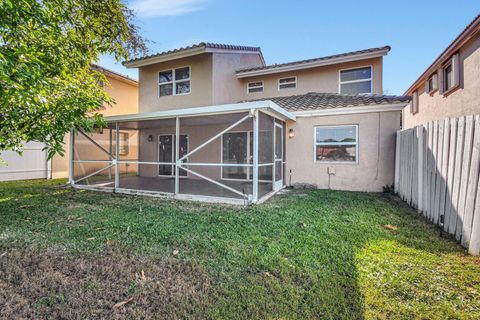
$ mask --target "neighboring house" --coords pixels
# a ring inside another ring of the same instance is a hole
[[[0,166],[0,181],[47,178],[61,178],[68,177],[69,157],[69,134],[65,139],[66,144],[65,146],[66,154],[64,158],[56,154],[51,161],[47,161],[47,155],[43,143],[33,141],[24,145],[24,152],[22,156],[10,151],[2,152],[1,157],[7,164],[7,166]],[[137,113],[138,111],[138,82],[128,77],[107,69],[94,65],[93,68],[103,73],[106,77],[108,81],[105,90],[116,102],[113,106],[104,106],[99,112],[106,116]],[[76,152],[82,152],[80,145]],[[135,152],[134,149],[129,152]]]
[[[221,198],[233,198],[257,202],[287,185],[312,185],[319,188],[365,191],[381,191],[383,186],[392,184],[394,177],[395,132],[400,128],[401,110],[409,101],[408,97],[382,95],[383,57],[391,50],[388,46],[281,64],[266,65],[260,48],[208,43],[201,44],[161,53],[130,61],[125,66],[139,69],[139,113],[135,115],[110,117],[106,118],[112,131],[118,128],[139,137],[135,143],[139,149],[138,159],[125,160],[110,153],[112,160],[104,161],[106,171],[113,167],[120,172],[105,178],[89,179],[73,173],[71,184],[81,187],[102,187],[119,192],[129,192],[168,195],[178,198],[217,200]],[[122,175],[121,169],[125,164],[138,165],[138,171],[128,176]],[[107,150],[106,143],[101,149]]]
[[[435,120],[474,114],[480,114],[480,15],[473,20],[410,87],[405,94],[412,96],[412,100],[408,107],[403,110],[403,122],[406,129]]]

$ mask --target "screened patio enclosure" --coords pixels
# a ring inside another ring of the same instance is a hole
[[[270,101],[260,101],[243,103],[135,114],[122,116],[106,117],[108,128],[87,133],[79,128],[72,131],[70,144],[71,149],[70,184],[75,187],[94,190],[168,197],[182,199],[241,204],[257,203],[266,199],[284,186],[285,176],[285,120],[295,120],[295,116]]]

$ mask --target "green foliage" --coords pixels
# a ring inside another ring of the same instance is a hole
[[[0,253],[37,248],[38,252],[51,248],[77,256],[92,256],[99,260],[109,250],[116,248],[125,256],[140,260],[145,258],[172,259],[199,264],[213,282],[201,306],[197,306],[198,318],[225,319],[478,319],[480,315],[480,258],[466,255],[464,249],[450,239],[439,237],[435,227],[424,223],[423,219],[404,203],[392,195],[321,190],[291,190],[260,205],[242,208],[89,192],[54,187],[61,182],[49,181],[0,183]],[[124,289],[131,290],[130,283]]]
[[[102,105],[115,103],[105,92],[102,84],[107,83],[105,78],[101,73],[91,69],[92,63],[96,62],[101,54],[112,54],[119,60],[145,53],[146,47],[133,22],[133,13],[119,0],[1,0],[0,5],[0,150],[13,150],[21,153],[23,142],[35,140],[46,143],[51,158],[57,152],[63,155],[63,137],[72,127],[83,127],[87,129],[105,125],[103,119],[96,111]]]

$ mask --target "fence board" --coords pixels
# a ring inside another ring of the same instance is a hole
[[[460,240],[462,236],[463,226],[462,228],[465,210],[466,193],[467,189],[469,174],[473,133],[473,116],[467,116],[465,122],[465,133],[464,140],[465,140],[463,152],[463,157],[459,196],[458,203],[458,211],[456,229],[455,236],[457,240]]]
[[[452,235],[466,247],[471,254],[480,254],[480,115],[436,121],[397,132],[397,137],[395,173],[395,190],[403,200],[415,208],[430,221]]]
[[[401,131],[397,131],[396,136],[396,146],[395,151],[396,149],[395,158],[395,172],[394,185],[395,193],[399,194],[399,188],[400,168],[400,143],[401,139],[400,135]]]
[[[426,201],[426,207],[424,215],[427,217],[431,212],[430,202],[431,174],[431,166],[432,152],[431,152],[433,144],[433,133],[432,122],[427,123],[428,141],[426,151],[426,172],[427,170],[426,185],[425,195]]]
[[[480,185],[478,185],[477,187],[477,191],[475,209],[473,219],[471,237],[468,252],[473,255],[479,255],[480,253],[480,201],[477,200],[480,199]],[[480,184],[480,178],[478,182]]]
[[[432,150],[432,156],[430,164],[431,175],[430,190],[430,212],[427,217],[432,222],[435,214],[435,198],[436,176],[436,169],[437,157],[438,135],[438,121],[434,121],[432,130],[433,130]]]
[[[456,224],[456,220],[451,217],[456,217],[452,212],[452,203],[453,185],[455,162],[456,139],[457,137],[457,119],[453,117],[450,121],[450,145],[448,158],[447,181],[446,193],[445,212],[445,216],[444,231],[445,231],[451,234],[454,232],[454,227],[451,226],[454,220]]]
[[[417,145],[415,151],[417,155],[417,173],[418,181],[417,186],[418,196],[418,200],[417,198],[418,203],[417,208],[418,212],[422,212],[423,206],[423,169],[423,157],[424,137],[423,126],[417,126],[416,129],[416,133]]]
[[[407,162],[408,164],[408,174],[407,176],[408,180],[407,191],[407,195],[409,200],[409,204],[413,206],[414,206],[412,194],[412,183],[414,172],[413,167],[414,169],[412,158],[413,135],[413,131],[411,128],[408,133],[407,147],[408,153],[408,158],[411,160]]]
[[[429,140],[428,134],[429,134],[428,130],[428,126],[422,126],[422,127],[424,134],[423,145],[424,149],[423,154],[423,193],[423,207],[422,211],[425,212],[427,209],[427,204],[428,200],[427,193],[427,181],[428,173],[427,169],[428,149],[428,138]]]
[[[441,176],[440,195],[440,199],[439,216],[443,218],[442,220],[443,225],[445,222],[445,206],[447,194],[446,195],[447,177],[449,150],[450,126],[450,119],[445,119],[444,124],[443,146],[442,149],[442,161]]]
[[[480,129],[479,116],[477,115],[474,122],[473,129],[473,136],[471,156],[471,161],[468,181],[467,186],[466,196],[464,217],[462,227],[463,225],[462,236],[462,246],[468,247],[470,240],[471,232],[472,228],[473,214],[475,203],[475,198],[477,189],[479,169],[480,153]]]
[[[431,121],[429,131],[430,129],[430,144],[427,152],[429,153],[428,169],[429,173],[428,190],[429,195],[428,196],[428,212],[426,216],[428,218],[432,213],[432,203],[431,199],[432,199],[431,195],[432,191],[431,192],[432,186],[432,181],[433,169],[432,165],[434,157],[433,153],[434,137],[434,122],[432,122]]]
[[[435,181],[434,204],[434,214],[432,219],[434,224],[438,224],[439,220],[440,212],[440,199],[442,178],[442,174],[441,169],[442,169],[443,151],[444,126],[444,121],[439,119],[438,123],[437,142],[437,148],[435,166],[435,171],[436,177]]]
[[[454,177],[454,181],[452,201],[452,213],[454,221],[452,221],[452,230],[451,234],[455,235],[456,233],[457,220],[459,219],[459,210],[458,203],[460,188],[461,177],[462,173],[463,153],[464,146],[465,126],[465,117],[458,118],[457,137],[457,142],[455,164],[456,162]]]

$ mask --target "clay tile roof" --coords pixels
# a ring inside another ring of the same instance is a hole
[[[331,93],[324,93],[310,92],[312,93],[282,97],[277,97],[252,100],[247,101],[253,101],[270,100],[286,110],[291,112],[298,111],[303,111],[324,109],[328,109],[374,105],[381,105],[403,103],[408,103],[412,99],[408,96],[380,95],[350,95]]]
[[[261,52],[260,47],[243,46],[239,45],[222,44],[214,43],[203,42],[189,46],[171,50],[166,51],[150,55],[135,59],[129,60],[128,63],[136,62],[139,61],[151,58],[167,55],[180,52],[198,48],[222,49],[227,50],[255,51]]]
[[[268,65],[267,66],[259,67],[248,68],[235,71],[237,74],[240,73],[252,71],[271,69],[287,66],[290,66],[314,62],[321,61],[343,57],[352,56],[367,53],[371,53],[379,51],[387,50],[388,51],[392,48],[389,46],[384,46],[382,47],[372,48],[344,53],[334,55],[315,58],[297,61],[285,63]]]

